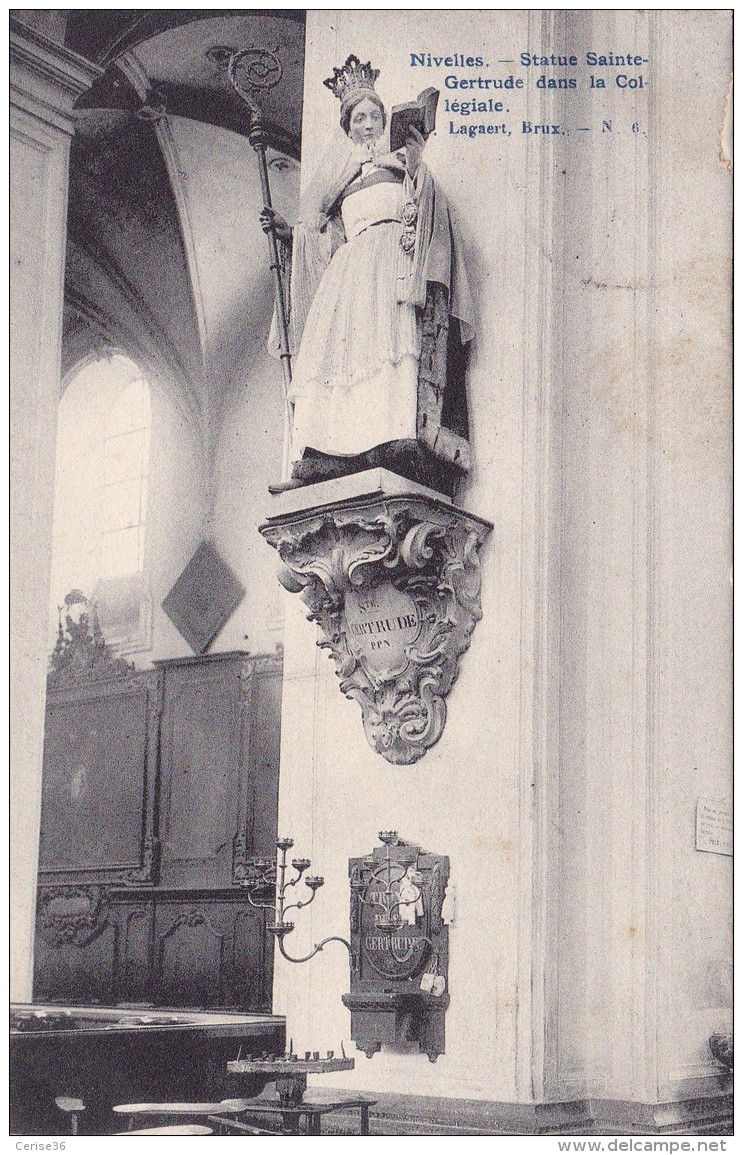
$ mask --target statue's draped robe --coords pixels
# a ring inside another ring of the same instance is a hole
[[[423,314],[437,313],[432,329],[443,330],[444,345],[449,315],[458,318],[462,342],[472,337],[472,303],[458,245],[452,229],[447,203],[424,164],[420,164],[414,183],[407,175],[401,185],[390,173],[376,171],[370,180],[366,174],[358,192],[348,188],[358,180],[367,152],[344,137],[334,141],[302,198],[294,234],[288,297],[290,346],[293,356],[293,380],[289,398],[293,408],[292,459],[297,462],[308,448],[329,455],[356,455],[388,442],[423,440],[433,452],[452,460],[451,438],[438,437],[445,379],[427,389],[437,411],[429,422],[419,390]],[[416,243],[412,254],[400,246],[402,206],[413,198],[417,204]],[[433,360],[430,347],[425,358],[430,368]],[[466,449],[458,464],[466,469]],[[445,355],[440,370],[445,378]]]

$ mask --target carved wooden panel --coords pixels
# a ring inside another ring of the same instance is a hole
[[[110,913],[108,892],[100,886],[68,886],[44,887],[39,891],[37,907],[37,920],[41,936],[53,946],[59,947],[69,944],[80,947],[85,946],[99,936],[108,924]]]
[[[252,659],[240,654],[225,654],[206,659],[163,663],[164,699],[161,738],[162,793],[161,804],[162,885],[196,888],[227,887],[232,883],[233,841],[237,833],[246,833],[250,844],[258,836],[267,852],[275,840],[280,722],[280,665],[274,658]]]
[[[114,960],[114,984],[117,1002],[153,1002],[152,947],[152,936],[154,916],[154,898],[149,895],[133,902],[118,905],[115,912],[118,931],[116,956]]]
[[[151,843],[155,779],[157,674],[151,673],[49,690],[46,716],[39,867],[42,875],[60,874],[123,881],[131,871],[147,873],[148,847]]]
[[[162,878],[165,885],[216,886],[229,884],[229,875],[226,848],[237,826],[238,818],[239,770],[241,762],[241,704],[239,666],[234,660],[215,660],[206,664],[168,664],[165,668],[165,693],[161,747],[163,787],[161,817],[162,855]]]
[[[272,968],[265,938],[264,922],[260,915],[246,906],[243,899],[220,899],[210,895],[189,896],[158,902],[155,915],[154,964],[156,975],[155,1001],[161,1005],[199,1007],[233,1007],[256,1011],[269,1009]]]
[[[197,1007],[224,1005],[221,977],[224,969],[225,935],[223,928],[215,924],[201,905],[189,902],[184,904],[165,904],[158,909],[156,916],[155,947],[155,969],[157,977],[157,1002],[162,1004]]]
[[[252,657],[240,653],[161,663],[158,670],[140,674],[115,670],[110,677],[50,686],[42,862],[37,918],[34,998],[75,1003],[151,1003],[163,1006],[228,1007],[265,1012],[271,1008],[273,940],[267,943],[263,918],[247,904],[243,891],[235,887],[235,863],[242,858],[273,852],[276,835],[282,667],[280,656]]]
[[[39,893],[34,958],[35,971],[34,994],[37,1001],[91,1003],[107,1003],[113,1000],[113,961],[116,949],[117,929],[107,893],[94,886],[42,888]]]
[[[83,910],[83,887],[58,887],[43,891],[37,918],[34,995],[36,1001],[85,1004],[147,1003],[171,1007],[232,1008],[255,1012],[271,1010],[273,941],[267,941],[264,918],[246,903],[243,893],[143,891],[130,901],[123,891],[92,897],[89,918]]]
[[[236,905],[233,914],[234,922],[233,951],[225,981],[229,1004],[259,1012],[272,1012],[273,962],[273,939],[269,941],[265,926],[265,920],[259,912],[245,905]]]
[[[246,836],[246,853],[253,856],[274,856],[277,830],[278,791],[281,725],[282,663],[274,657],[254,660],[244,663],[242,673],[244,690],[250,722],[248,755],[245,779],[244,811],[241,817],[241,828]]]

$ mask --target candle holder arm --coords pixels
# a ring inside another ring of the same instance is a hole
[[[331,942],[336,941],[345,946],[348,951],[352,966],[354,966],[355,958],[354,952],[350,943],[345,939],[339,936],[329,936],[314,946],[313,950],[305,956],[297,958],[291,956],[285,951],[283,939],[283,935],[277,936],[279,950],[282,956],[288,961],[294,963],[303,963],[308,961],[314,957],[317,953],[321,952],[326,945]]]

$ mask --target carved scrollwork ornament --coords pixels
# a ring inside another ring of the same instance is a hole
[[[440,737],[446,721],[446,697],[458,674],[460,656],[468,648],[473,628],[481,616],[479,547],[491,527],[486,522],[427,497],[386,498],[357,507],[340,507],[264,525],[261,531],[280,556],[279,580],[289,592],[300,593],[309,610],[308,619],[318,623],[324,637],[318,644],[332,655],[343,693],[360,704],[366,737],[373,749],[392,764],[414,764]]]
[[[37,904],[37,920],[40,933],[49,944],[57,948],[68,946],[84,947],[99,936],[108,925],[109,897],[106,889],[96,886],[70,886],[45,887],[40,889]]]
[[[98,619],[96,605],[79,590],[72,590],[65,597],[63,604],[58,607],[58,632],[55,646],[49,660],[48,683],[54,688],[103,679],[124,678],[135,672],[133,664],[115,656],[113,649],[106,643]]]
[[[143,845],[142,860],[141,867],[128,872],[121,881],[122,886],[154,886],[157,880],[160,865],[161,851],[160,839],[150,835],[145,838]]]

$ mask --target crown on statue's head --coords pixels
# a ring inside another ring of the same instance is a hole
[[[374,85],[379,73],[379,69],[372,69],[370,62],[362,64],[357,56],[351,54],[341,68],[334,68],[332,76],[322,82],[342,102],[352,93],[360,91],[375,91]]]

